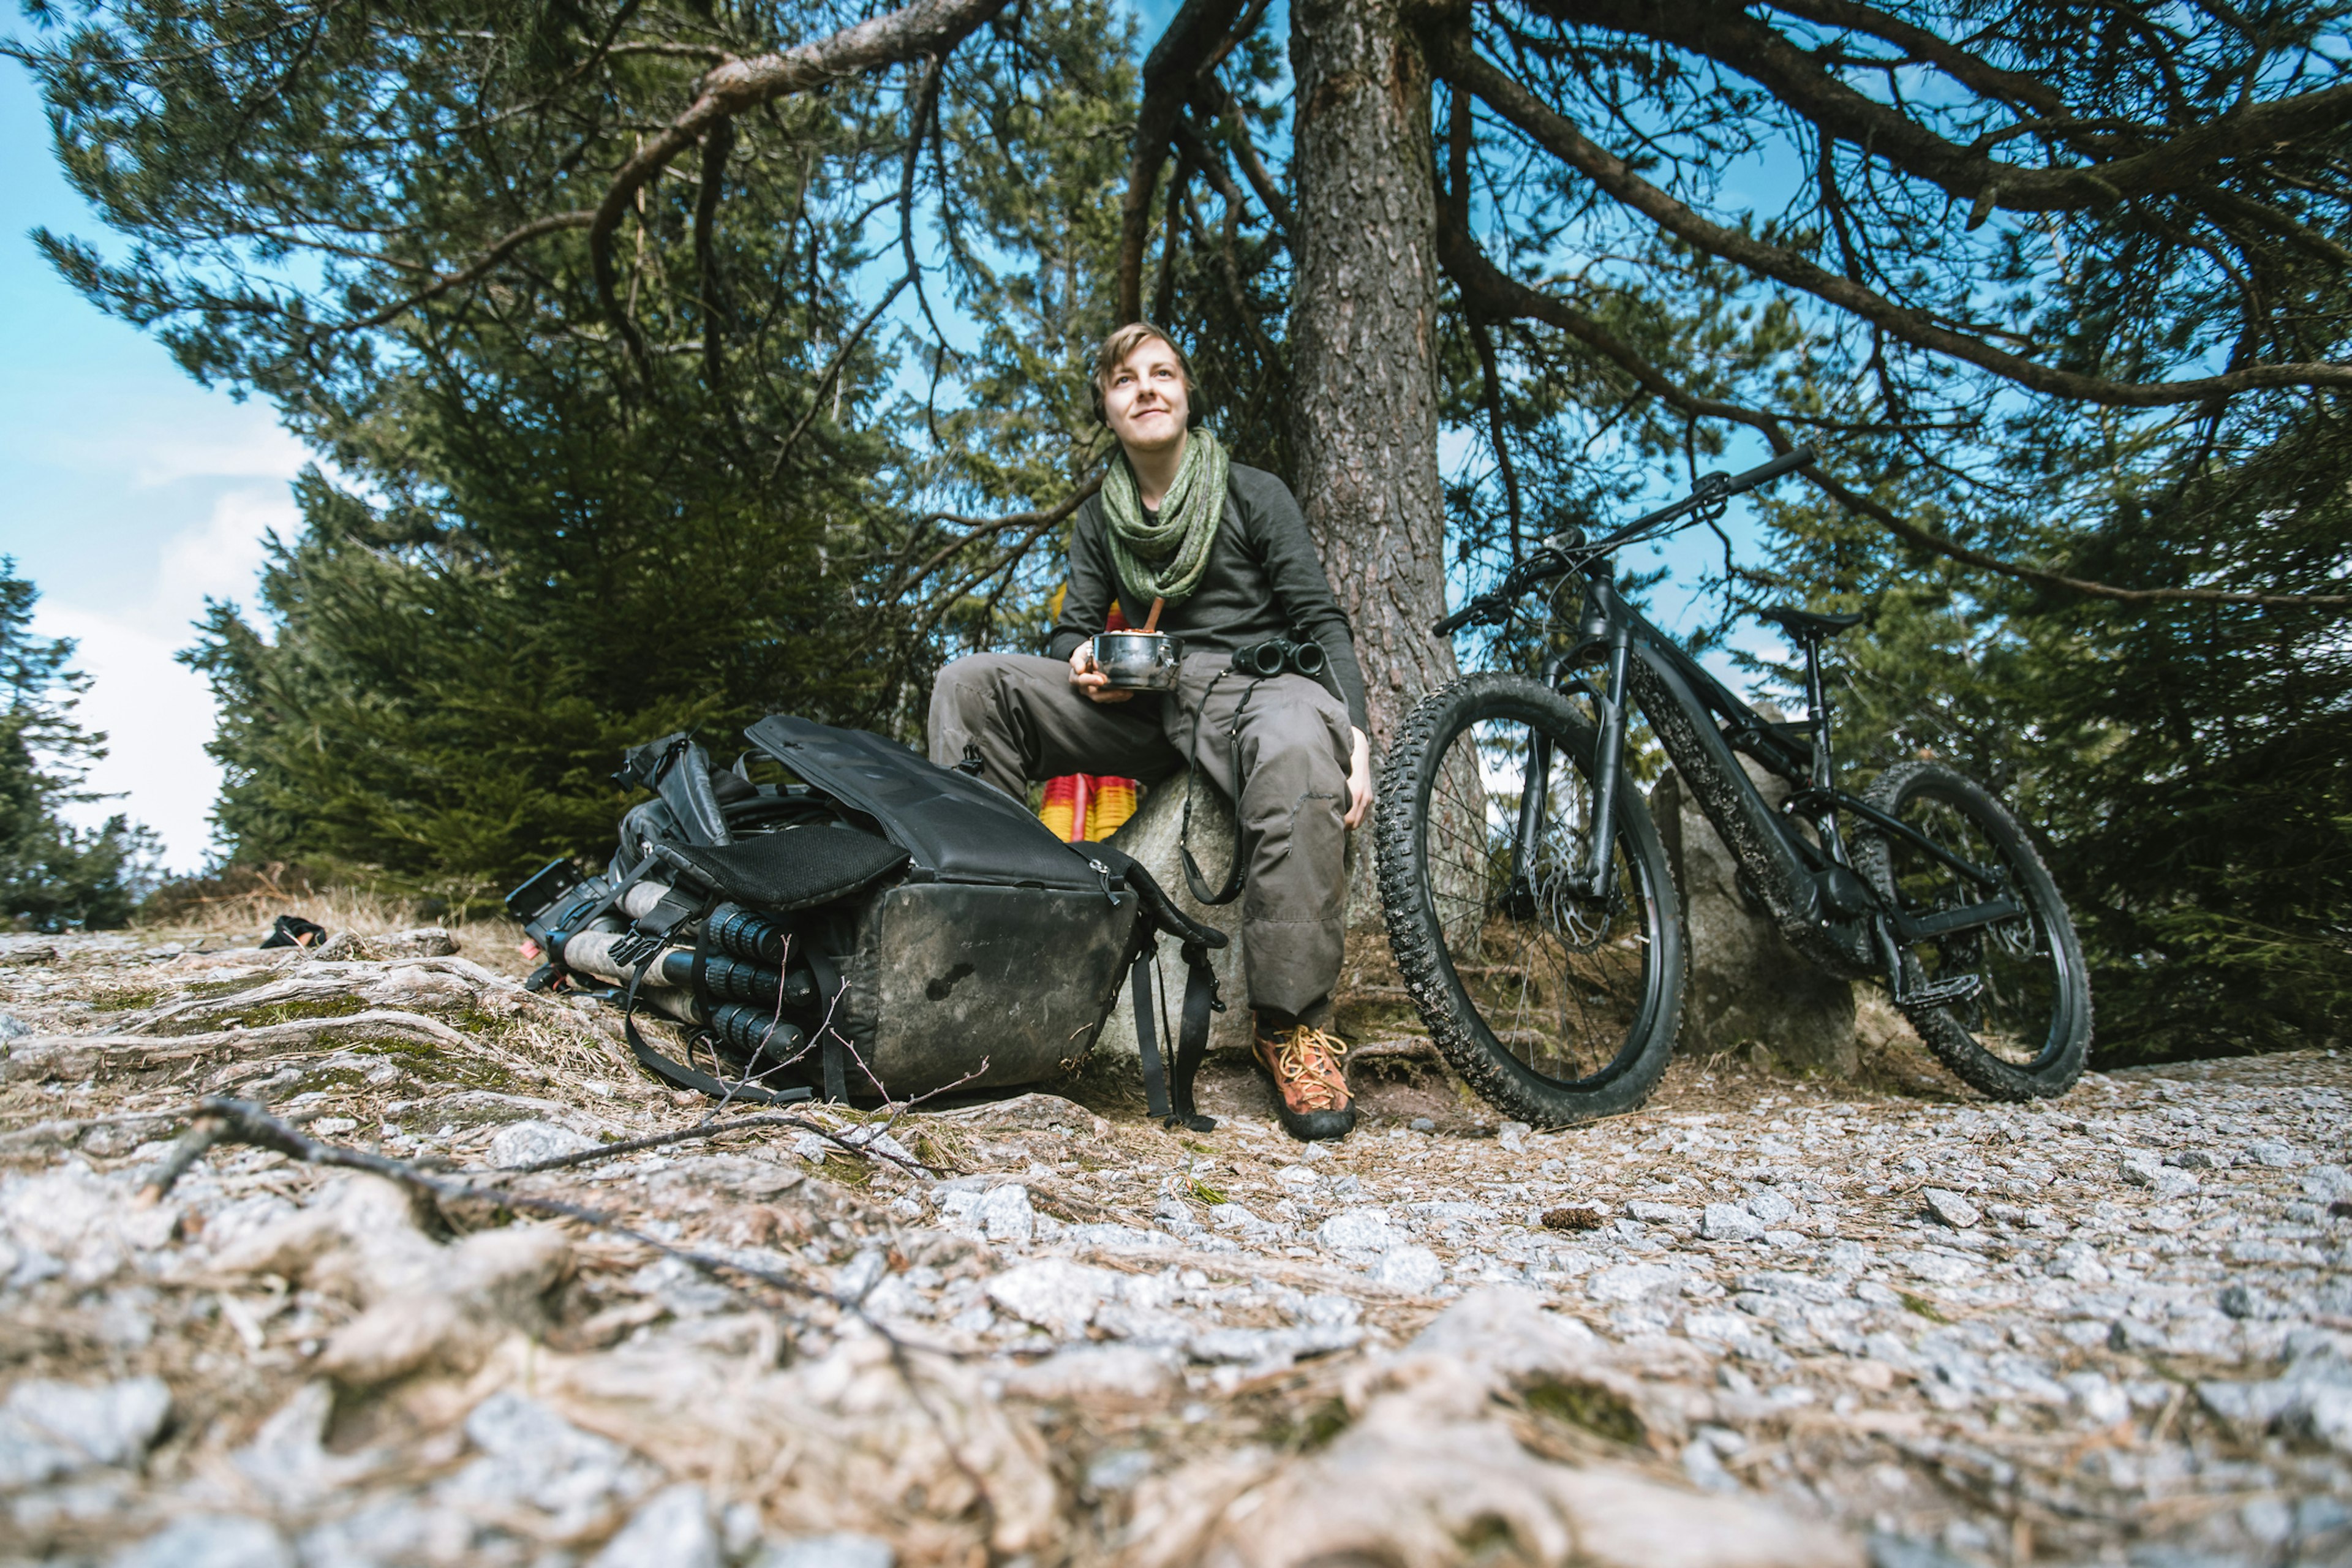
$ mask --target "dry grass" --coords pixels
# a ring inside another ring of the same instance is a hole
[[[347,931],[364,937],[437,923],[452,933],[461,955],[494,972],[520,977],[538,964],[520,952],[526,938],[519,926],[503,917],[432,921],[420,920],[412,900],[361,887],[312,884],[299,869],[275,865],[254,868],[237,868],[234,876],[191,886],[177,897],[156,900],[165,906],[156,913],[143,912],[132,921],[134,931],[152,939],[190,942],[221,940],[231,945],[250,945],[268,933],[278,916],[289,914],[322,926],[331,935]]]

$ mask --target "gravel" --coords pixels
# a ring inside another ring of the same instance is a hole
[[[1922,1193],[1928,1212],[1940,1223],[1954,1229],[1969,1229],[1978,1226],[1981,1218],[1980,1211],[1964,1195],[1943,1188],[1927,1187]]]
[[[657,1563],[662,1568],[723,1568],[722,1545],[712,1521],[709,1498],[700,1485],[682,1484],[666,1488],[647,1500],[592,1560],[588,1568],[642,1568]]]
[[[903,1117],[890,1144],[931,1174],[856,1160],[792,1128],[672,1147],[516,1181],[711,1258],[799,1283],[782,1291],[575,1225],[548,1252],[503,1214],[419,1214],[396,1192],[247,1149],[214,1149],[162,1205],[137,1201],[194,1092],[255,1093],[341,1143],[481,1170],[687,1125],[706,1112],[627,1074],[595,1019],[446,957],[262,963],[76,935],[46,965],[0,966],[0,1001],[27,1026],[0,1068],[0,1338],[12,1355],[0,1415],[0,1509],[20,1555],[86,1564],[458,1563],[648,1563],[844,1568],[970,1559],[1155,1566],[1154,1543],[1248,1503],[1267,1543],[1307,1539],[1284,1498],[1345,1495],[1389,1554],[1471,1482],[1512,1489],[1514,1517],[1575,1521],[1608,1476],[1613,1521],[1734,1508],[1732,1539],[1778,1540],[1759,1520],[1818,1521],[1880,1564],[2352,1561],[2352,1149],[2346,1144],[2352,1066],[2325,1050],[2091,1075],[2060,1101],[1994,1105],[1940,1082],[1871,1090],[1679,1063],[1643,1112],[1558,1132],[1478,1118],[1445,1091],[1311,1151],[1285,1139],[1243,1072],[1203,1079],[1214,1131],[1181,1133],[1047,1095]],[[66,1034],[147,1041],[142,1007],[320,978],[448,1019],[472,1044],[422,1053],[342,1042],[114,1071]]]
[[[886,1541],[868,1535],[844,1532],[805,1537],[772,1546],[758,1558],[754,1568],[895,1568],[897,1558],[893,1547]]]
[[[1713,1203],[1706,1205],[1701,1233],[1707,1240],[1738,1242],[1759,1240],[1763,1237],[1767,1227],[1744,1204]]]

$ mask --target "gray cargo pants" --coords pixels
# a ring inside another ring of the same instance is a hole
[[[1067,661],[1035,656],[982,653],[944,667],[933,687],[928,731],[931,761],[952,767],[975,745],[988,781],[1022,799],[1026,782],[1077,773],[1164,780],[1192,761],[1194,719],[1207,704],[1199,755],[1202,786],[1231,794],[1234,747],[1240,749],[1241,789],[1236,807],[1247,873],[1240,926],[1251,1005],[1325,1024],[1342,961],[1346,882],[1344,861],[1351,729],[1348,710],[1318,682],[1291,673],[1256,682],[1232,671],[1228,655],[1203,653],[1183,659],[1175,694],[1140,694],[1124,703],[1097,704],[1070,684]],[[1220,857],[1200,868],[1207,881],[1221,886],[1229,868]]]

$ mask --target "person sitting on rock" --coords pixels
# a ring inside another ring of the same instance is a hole
[[[1275,475],[1234,462],[1196,415],[1197,389],[1186,356],[1160,329],[1139,321],[1117,330],[1097,350],[1091,372],[1097,414],[1119,441],[1099,490],[1076,511],[1066,591],[1046,657],[981,653],[950,662],[934,683],[928,730],[931,760],[951,766],[976,752],[983,778],[1020,798],[1027,782],[1073,773],[1121,774],[1156,782],[1192,765],[1205,785],[1234,794],[1244,881],[1241,934],[1258,1064],[1272,1077],[1285,1129],[1300,1141],[1344,1137],[1356,1120],[1336,1039],[1326,1031],[1343,955],[1346,835],[1366,814],[1371,787],[1364,685],[1350,632],[1293,495]],[[1115,599],[1131,625],[1145,626],[1160,603],[1158,627],[1183,640],[1177,690],[1167,694],[1112,689],[1094,662],[1091,637],[1104,627]],[[1319,680],[1290,671],[1265,679],[1234,668],[1234,651],[1286,636],[1320,645],[1325,659]]]

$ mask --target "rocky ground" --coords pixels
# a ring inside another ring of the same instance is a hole
[[[2352,1208],[2344,1109],[2352,1067],[2331,1050],[2094,1077],[2056,1104],[1991,1106],[1906,1064],[1872,1089],[1763,1077],[1727,1060],[1681,1062],[1643,1113],[1555,1134],[1483,1119],[1433,1067],[1393,1055],[1364,1065],[1366,1124],[1339,1146],[1301,1150],[1272,1125],[1262,1089],[1231,1067],[1211,1075],[1212,1133],[1166,1133],[1097,1091],[877,1117],[827,1110],[632,1152],[608,1146],[698,1124],[709,1110],[636,1074],[603,1014],[541,997],[434,936],[341,941],[318,955],[120,938],[0,939],[0,1559],[147,1565],[571,1564],[877,1568],[884,1564],[1837,1564],[2352,1562]],[[189,1114],[207,1093],[264,1104],[281,1123],[195,1148],[226,1123]],[[385,1176],[305,1158],[321,1149],[390,1157]]]

